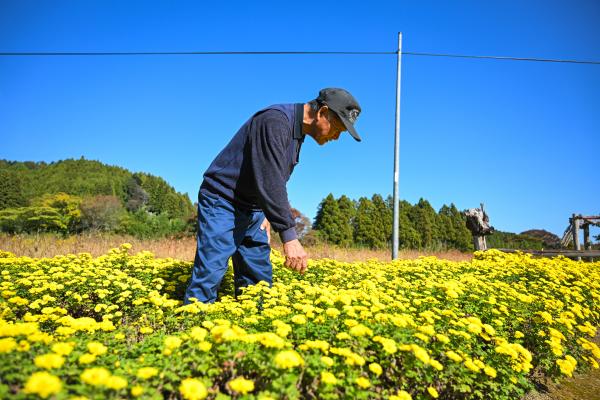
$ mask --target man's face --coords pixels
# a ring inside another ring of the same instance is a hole
[[[322,107],[317,113],[314,138],[320,146],[332,140],[337,140],[342,132],[346,129],[338,116],[327,107]]]

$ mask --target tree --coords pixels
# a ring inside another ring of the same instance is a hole
[[[0,170],[0,209],[13,208],[25,206],[27,205],[27,201],[23,193],[22,184],[20,176],[13,172],[6,170]]]
[[[340,228],[340,223],[342,216],[337,202],[331,192],[320,204],[315,218],[314,229],[317,231],[320,238],[328,243],[339,245],[343,242],[343,237]]]
[[[88,230],[111,231],[115,230],[119,226],[119,221],[123,215],[124,210],[119,199],[116,196],[102,195],[85,198],[80,206],[81,212],[81,228]]]
[[[399,247],[406,249],[416,249],[421,247],[421,238],[414,226],[409,216],[413,207],[411,204],[404,200],[399,202]]]
[[[421,198],[417,204],[411,209],[409,216],[414,227],[421,237],[421,244],[420,248],[432,248],[439,244],[438,240],[440,236],[438,227],[436,223],[436,213],[428,201]]]
[[[56,210],[68,232],[74,232],[80,224],[81,214],[80,205],[82,200],[79,196],[74,196],[64,193],[59,193],[55,194],[47,194],[33,200],[33,206],[39,208],[50,208]],[[43,219],[43,216],[38,217]]]
[[[127,181],[126,188],[127,197],[125,206],[128,211],[133,212],[137,211],[148,203],[148,199],[149,197],[146,191],[141,187],[139,179],[135,176],[133,176]]]
[[[371,200],[373,204],[373,216],[375,231],[373,247],[378,248],[389,248],[391,243],[393,216],[393,211],[379,194],[374,194]]]
[[[356,216],[354,220],[354,241],[357,245],[369,247],[374,247],[374,243],[376,242],[377,230],[373,216],[374,206],[371,200],[365,197],[361,197],[358,201]]]
[[[295,230],[299,239],[301,239],[311,230],[311,226],[309,218],[307,217],[298,210],[292,207],[291,210],[292,216],[296,223]]]
[[[353,245],[353,222],[356,215],[356,204],[346,196],[342,194],[337,200],[338,206],[340,213],[339,227],[340,241],[339,245],[345,246],[349,246]]]

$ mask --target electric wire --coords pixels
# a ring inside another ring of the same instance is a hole
[[[187,55],[365,55],[369,56],[376,55],[397,55],[399,51],[191,51],[169,52],[133,52],[130,51],[126,52],[0,52],[0,57],[53,56],[158,56]],[[483,55],[475,55],[440,53],[418,52],[403,51],[401,55],[429,57],[456,58],[481,59],[493,60],[561,63],[600,65],[600,61],[592,60],[560,59],[555,59],[532,57],[497,56]]]

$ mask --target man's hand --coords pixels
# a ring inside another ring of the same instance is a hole
[[[300,242],[296,238],[294,240],[284,243],[283,248],[286,259],[284,264],[285,266],[302,274],[306,271],[307,267],[308,256]]]
[[[266,231],[268,238],[268,242],[270,245],[271,241],[271,226],[268,220],[265,218],[260,227],[261,230],[266,230]]]

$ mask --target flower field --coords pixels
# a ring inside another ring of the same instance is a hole
[[[104,399],[108,398],[261,399],[276,398],[519,399],[531,387],[530,378],[535,371],[556,378],[598,367],[600,349],[593,341],[600,318],[600,263],[575,262],[564,258],[540,259],[494,251],[476,254],[471,262],[451,262],[430,257],[403,261],[342,263],[326,259],[309,261],[309,272],[301,276],[284,268],[282,256],[273,251],[274,286],[258,285],[247,289],[241,297],[232,298],[232,274],[226,275],[221,300],[211,305],[194,303],[184,307],[181,302],[192,264],[172,259],[156,259],[149,251],[130,256],[127,244],[95,259],[87,253],[34,259],[0,251],[0,398]]]

